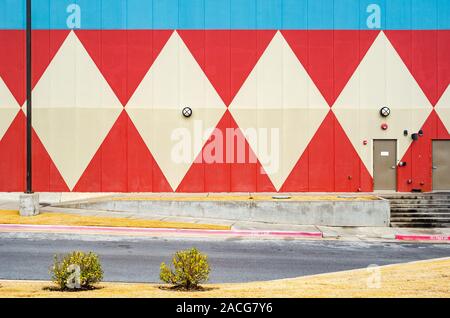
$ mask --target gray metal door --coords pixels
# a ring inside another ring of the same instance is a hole
[[[397,140],[374,140],[373,151],[373,163],[374,185],[374,190],[396,190],[397,178]]]
[[[433,190],[450,190],[450,140],[433,140],[433,149],[432,153],[433,159]]]

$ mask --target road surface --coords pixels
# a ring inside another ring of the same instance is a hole
[[[427,244],[405,243],[331,241],[321,240],[246,240],[235,238],[229,239],[179,238],[159,237],[151,238],[95,236],[33,233],[0,233],[0,279],[18,279],[49,280],[50,276],[48,271],[55,253],[66,253],[74,250],[93,251],[99,255],[103,265],[105,281],[130,282],[159,282],[159,266],[162,261],[170,261],[172,254],[177,250],[195,247],[208,254],[212,268],[210,283],[262,281],[361,268],[374,264],[381,265],[444,257],[450,257],[450,244]]]

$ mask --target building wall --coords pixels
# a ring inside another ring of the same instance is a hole
[[[33,0],[33,183],[35,191],[120,192],[304,192],[348,192],[373,190],[372,139],[398,139],[398,160],[408,164],[397,168],[398,191],[432,190],[431,139],[450,139],[450,2],[442,0],[166,0]],[[25,187],[25,63],[24,0],[0,0],[0,191],[23,191]],[[389,118],[380,117],[379,110],[384,106],[392,109]],[[413,143],[410,134],[421,130],[425,134]],[[182,114],[183,107],[191,107],[193,115],[186,119]],[[389,126],[387,130],[380,129],[383,122]]]

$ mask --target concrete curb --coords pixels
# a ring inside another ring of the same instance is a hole
[[[84,234],[113,235],[147,236],[154,235],[170,235],[181,236],[222,237],[273,238],[309,238],[316,239],[343,238],[340,234],[331,235],[326,233],[326,231],[290,230],[242,229],[220,230],[154,228],[120,227],[96,226],[46,225],[16,224],[0,224],[0,232],[27,232]],[[450,235],[445,233],[439,234],[393,234],[385,235],[378,237],[386,240],[393,241],[437,242],[447,243],[450,242]]]
[[[433,235],[413,234],[409,234],[405,235],[401,234],[396,234],[395,237],[396,240],[407,241],[450,241],[450,235]]]
[[[154,228],[113,227],[85,226],[44,225],[30,225],[8,224],[0,224],[0,231],[28,231],[51,232],[65,232],[91,234],[120,234],[124,235],[151,234],[177,234],[186,235],[229,236],[252,237],[275,237],[318,238],[322,238],[322,232],[284,231],[245,230],[206,230],[184,229]]]

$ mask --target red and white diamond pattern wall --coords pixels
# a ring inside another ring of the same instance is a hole
[[[219,30],[215,31],[166,30],[56,31],[34,31],[33,82],[34,111],[33,160],[34,186],[36,191],[125,192],[233,192],[373,191],[372,139],[398,139],[398,159],[409,163],[398,169],[398,191],[409,191],[414,188],[431,191],[431,139],[450,139],[450,58],[450,31],[336,31]],[[23,191],[25,184],[25,87],[24,31],[0,30],[0,191]],[[173,158],[177,130],[189,133],[192,138],[188,159],[180,162]],[[236,138],[244,140],[244,158],[253,160],[226,160],[243,149],[227,138],[218,141],[213,128],[225,137],[231,128]],[[424,131],[424,137],[416,142],[402,133],[406,129],[411,132]],[[382,118],[378,112],[383,105],[392,109],[389,118]],[[187,119],[181,114],[184,107],[192,107],[193,115]],[[265,148],[260,135],[254,136],[249,131],[266,132]],[[213,144],[215,156],[223,160],[209,162]],[[390,128],[385,131],[379,127],[386,122]]]
[[[122,111],[122,105],[103,77],[76,35],[71,32],[39,81],[34,89],[34,129],[51,157],[69,189],[73,189],[91,160]]]
[[[257,157],[261,159],[265,170],[276,190],[280,189],[326,116],[329,109],[327,103],[294,53],[280,32],[277,32],[229,107],[231,113],[240,128],[247,129],[256,127],[260,128],[279,129],[280,138],[275,141],[281,159],[277,166],[269,168],[265,162],[273,166],[273,162],[264,159],[266,147],[262,147],[255,138],[249,140],[251,148],[255,149]]]
[[[400,136],[405,127],[414,132],[419,131],[426,119],[432,111],[433,107],[387,38],[384,33],[380,33],[368,51],[355,72],[350,79],[339,97],[333,106],[333,110],[335,114],[368,170],[372,175],[372,148],[363,145],[363,140],[380,139],[398,139],[398,154],[401,159],[412,142],[411,136]],[[393,115],[383,119],[378,115],[381,105],[389,105]],[[383,122],[387,123],[390,128],[386,131],[379,129]]]
[[[190,136],[194,136],[196,120],[200,121],[204,127],[216,127],[226,110],[226,106],[202,70],[177,32],[173,32],[167,43],[144,78],[127,105],[126,109],[128,114],[155,158],[172,189],[176,189],[196,158],[188,155],[188,161],[175,161],[172,155],[173,143],[171,139],[173,131],[177,129],[186,129]],[[187,120],[180,115],[184,104],[194,108],[195,114],[192,119]],[[192,153],[196,155],[201,151],[205,140],[199,143],[193,143]]]
[[[0,136],[3,137],[11,123],[16,115],[20,111],[20,107],[10,92],[2,79],[0,77]]]
[[[449,130],[450,133],[450,122],[450,89],[448,86],[447,88],[439,101],[436,106],[436,111],[439,116],[444,124]]]

